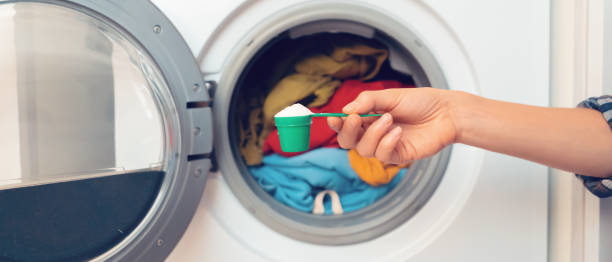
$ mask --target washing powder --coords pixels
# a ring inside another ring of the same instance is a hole
[[[275,117],[285,117],[304,116],[311,115],[314,113],[311,111],[306,107],[301,104],[297,103],[292,105],[285,108],[276,114],[275,113]]]

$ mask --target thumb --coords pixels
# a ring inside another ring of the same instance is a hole
[[[376,112],[380,111],[387,112],[392,110],[397,104],[399,100],[399,94],[393,94],[399,90],[389,89],[374,91],[367,91],[361,92],[355,100],[348,104],[343,108],[343,112],[347,114],[363,114],[371,112]]]

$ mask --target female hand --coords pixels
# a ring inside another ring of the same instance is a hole
[[[328,122],[329,126],[338,133],[338,142],[342,148],[351,149],[355,148],[359,154],[365,157],[375,157],[384,162],[398,164],[402,164],[433,155],[456,140],[458,133],[457,127],[453,120],[451,106],[453,102],[451,98],[453,92],[429,88],[417,88],[413,89],[389,89],[378,91],[367,91],[360,94],[355,100],[344,107],[343,111],[350,115],[345,118],[329,117]],[[357,115],[372,112],[385,114],[378,118],[374,117],[362,118]]]
[[[610,177],[612,173],[612,132],[605,116],[598,110],[582,108],[550,108],[497,101],[462,92],[427,88],[414,88],[412,89],[391,89],[361,93],[356,100],[347,105],[342,111],[350,115],[344,119],[336,118],[328,118],[328,125],[338,132],[338,142],[342,148],[355,148],[363,157],[375,157],[382,161],[399,164],[433,155],[447,145],[456,142],[526,159],[579,174],[596,177]],[[360,118],[356,114],[373,112],[386,113],[380,118]]]

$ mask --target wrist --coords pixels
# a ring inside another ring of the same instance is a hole
[[[455,129],[455,143],[466,143],[469,139],[469,137],[477,127],[477,120],[480,114],[485,113],[484,106],[481,105],[486,102],[486,99],[466,92],[452,90],[447,92],[447,105],[450,117]]]

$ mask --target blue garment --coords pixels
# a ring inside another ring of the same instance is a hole
[[[406,169],[402,169],[389,184],[377,187],[371,186],[361,180],[352,168],[349,162],[347,150],[332,148],[318,148],[300,155],[287,158],[277,154],[268,155],[263,158],[263,165],[248,168],[252,175],[262,188],[280,202],[304,212],[311,212],[313,207],[313,200],[317,193],[323,190],[330,189],[334,190],[339,194],[344,211],[349,212],[357,210],[367,206],[379,199],[394,188],[405,174]],[[325,214],[331,214],[329,199],[325,199]]]

